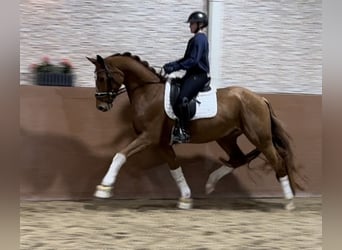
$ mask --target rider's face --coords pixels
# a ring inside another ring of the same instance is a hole
[[[198,24],[194,22],[190,23],[189,25],[191,33],[195,33],[197,29]]]

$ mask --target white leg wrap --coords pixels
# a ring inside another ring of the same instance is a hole
[[[191,192],[189,187],[187,183],[183,174],[182,169],[180,166],[179,168],[178,168],[174,170],[170,170],[172,176],[177,184],[179,188],[181,193],[181,197],[184,198],[190,198],[191,196]]]
[[[290,186],[289,180],[287,175],[278,179],[280,180],[284,195],[286,199],[293,199],[294,196],[292,190]]]
[[[232,172],[234,168],[227,166],[224,165],[222,166],[211,173],[207,181],[206,186],[206,193],[208,194],[214,191],[216,183],[223,177],[228,174]]]
[[[116,177],[119,171],[122,166],[126,161],[126,156],[120,153],[117,153],[114,157],[109,169],[106,174],[101,183],[101,185],[107,186],[111,186],[115,183]]]
[[[233,171],[234,168],[227,166],[224,165],[222,166],[211,173],[208,179],[208,182],[215,184],[216,184],[217,180],[218,181],[223,177]]]

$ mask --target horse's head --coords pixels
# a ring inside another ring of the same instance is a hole
[[[121,86],[122,86],[124,79],[124,73],[120,70],[114,66],[107,63],[105,61],[101,56],[97,55],[96,59],[85,57],[96,66],[95,71],[96,91],[95,95],[96,99],[96,106],[99,110],[104,112],[110,110],[113,105],[113,101],[117,95]]]

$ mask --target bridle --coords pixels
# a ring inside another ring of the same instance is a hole
[[[117,91],[113,91],[111,81],[115,81],[116,80],[112,77],[111,73],[119,74],[119,75],[123,76],[123,73],[121,72],[113,72],[115,71],[110,72],[109,70],[105,69],[101,69],[99,70],[95,70],[96,78],[99,73],[105,72],[106,74],[107,79],[106,83],[107,87],[107,91],[102,91],[100,92],[96,90],[95,97],[97,98],[101,98],[108,97],[112,100],[114,100],[116,97],[117,96],[125,92],[126,92],[126,88],[121,88]]]

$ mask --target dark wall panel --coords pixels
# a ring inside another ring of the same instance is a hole
[[[115,153],[130,142],[135,136],[130,121],[130,109],[127,95],[121,95],[115,100],[114,107],[110,112],[103,113],[96,110],[93,88],[46,87],[21,85],[20,93],[21,164],[21,200],[84,199],[92,197],[96,185],[100,183]],[[269,99],[279,117],[285,124],[294,141],[297,161],[302,164],[308,179],[307,189],[298,195],[303,196],[312,196],[321,195],[322,184],[321,127],[321,95],[299,95],[271,94],[263,96]],[[175,198],[179,196],[178,189],[171,176],[167,166],[162,160],[155,149],[151,148],[129,159],[120,172],[115,187],[114,198]],[[211,196],[216,197],[264,197],[283,196],[273,172],[265,173],[260,167],[262,160],[258,159],[250,164],[250,168],[242,167],[225,177],[219,182],[215,191]],[[205,197],[205,183],[211,171],[220,166],[219,157],[228,158],[214,142],[200,145],[177,145],[175,148],[194,197]],[[243,150],[248,150],[252,147],[245,138],[241,136],[239,143]]]

